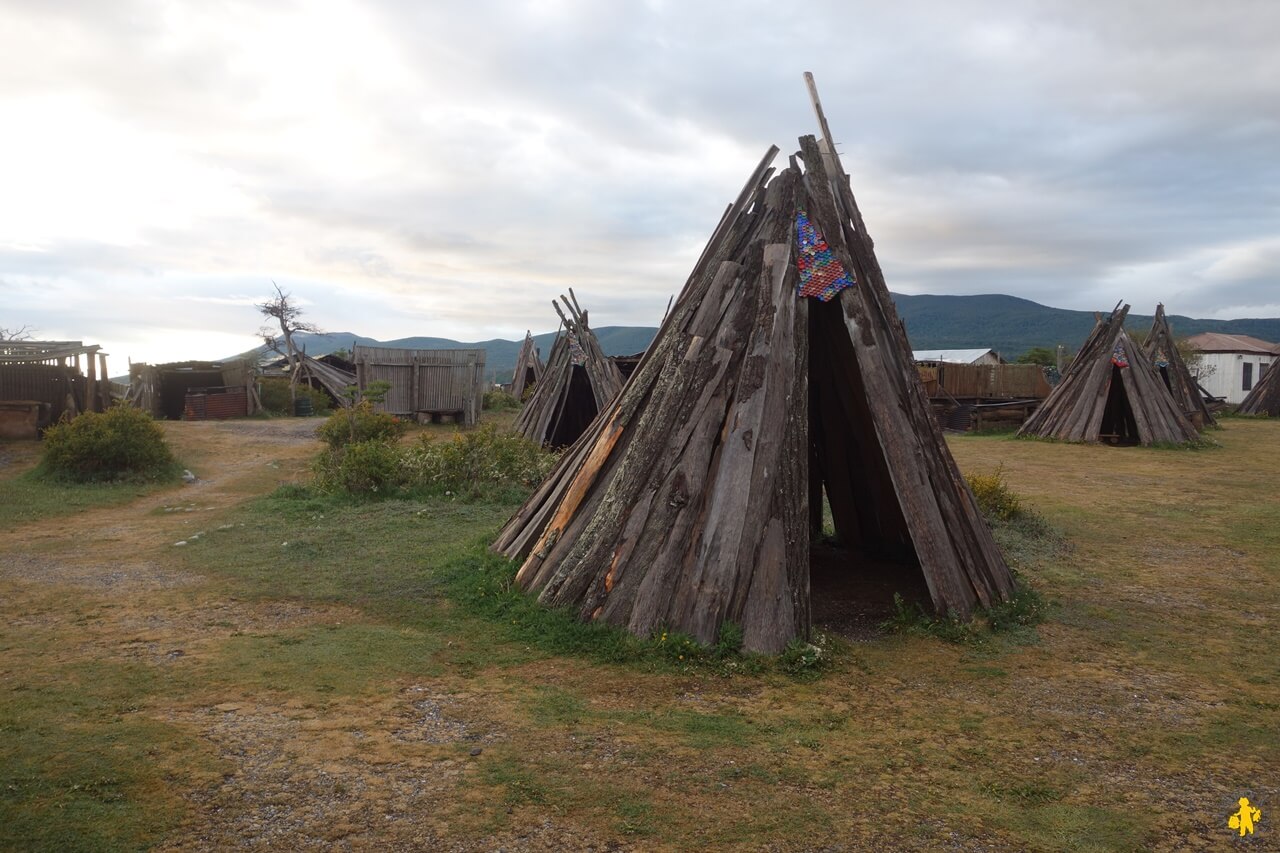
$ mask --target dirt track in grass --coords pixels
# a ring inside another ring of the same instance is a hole
[[[638,849],[1197,850],[1229,847],[1226,819],[1236,797],[1248,794],[1270,819],[1280,815],[1280,631],[1280,543],[1273,486],[1280,481],[1280,422],[1229,421],[1219,451],[1184,452],[1111,449],[964,436],[951,442],[963,470],[1003,469],[1012,487],[1068,536],[1074,549],[1026,570],[1056,609],[1033,642],[954,646],[929,638],[879,636],[852,645],[834,671],[819,681],[644,672],[517,649],[439,603],[419,621],[387,617],[357,595],[309,595],[243,579],[217,561],[219,537],[260,536],[242,504],[299,475],[318,446],[309,434],[316,420],[165,425],[201,482],[106,507],[0,530],[0,697],[12,758],[4,806],[36,828],[91,808],[71,843],[0,835],[0,848],[127,849]],[[343,560],[356,562],[377,543],[359,541],[367,521],[349,523]],[[498,508],[458,516],[458,529],[497,524]],[[30,450],[9,449],[0,480],[30,465]],[[120,799],[84,797],[110,780]]]

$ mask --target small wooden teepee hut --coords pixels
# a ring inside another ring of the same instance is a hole
[[[1084,442],[1102,442],[1125,445],[1177,444],[1195,440],[1198,434],[1151,363],[1122,327],[1130,307],[1118,305],[1107,317],[1099,317],[1094,329],[1051,394],[1018,431],[1018,435]]]
[[[522,399],[527,389],[531,390],[542,377],[544,367],[533,338],[531,332],[527,331],[523,344],[517,356],[510,390],[512,395],[518,400]]]
[[[625,388],[501,532],[494,550],[522,562],[516,582],[547,604],[569,607],[584,620],[600,620],[645,636],[663,626],[711,643],[726,620],[742,627],[746,649],[777,653],[793,638],[809,636],[813,603],[828,595],[857,595],[860,580],[883,570],[921,589],[938,611],[965,616],[1010,594],[1013,580],[936,426],[868,235],[812,88],[824,141],[802,136],[800,154],[771,179],[777,147],[771,149],[720,222],[671,311]],[[822,525],[823,494],[829,500],[841,549],[836,564],[809,547]],[[813,567],[838,573],[842,583],[820,589],[810,584]]]
[[[562,322],[561,331],[553,345],[545,368],[530,399],[516,420],[515,430],[529,439],[551,447],[564,447],[576,442],[596,416],[620,391],[623,381],[618,369],[604,354],[588,323],[587,313],[581,310],[571,288],[568,297],[561,296],[564,310],[556,302],[552,303]]]
[[[1274,360],[1266,369],[1265,374],[1241,403],[1237,411],[1241,414],[1256,415],[1266,414],[1272,417],[1280,417],[1280,360]]]
[[[1199,387],[1178,351],[1173,333],[1166,317],[1163,304],[1158,304],[1151,330],[1143,346],[1145,352],[1181,410],[1198,429],[1217,424],[1202,397]]]

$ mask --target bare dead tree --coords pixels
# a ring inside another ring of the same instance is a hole
[[[36,329],[29,325],[25,324],[16,328],[0,327],[0,341],[28,341],[33,339]]]
[[[284,291],[273,281],[276,296],[264,302],[255,305],[264,317],[275,320],[279,327],[278,333],[268,324],[260,328],[259,334],[267,348],[285,357],[289,369],[291,405],[296,399],[296,388],[302,360],[293,335],[300,333],[323,334],[322,330],[315,324],[301,320],[303,309],[294,302],[291,294]]]

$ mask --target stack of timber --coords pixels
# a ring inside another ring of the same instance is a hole
[[[531,332],[527,330],[525,339],[517,357],[509,391],[518,400],[523,400],[526,391],[531,392],[543,375],[544,366],[541,360]]]
[[[19,402],[38,408],[37,422],[41,428],[66,416],[73,417],[84,411],[103,412],[111,403],[111,389],[106,364],[106,354],[99,345],[86,345],[80,341],[2,341],[0,345],[0,401]]]
[[[1238,408],[1238,413],[1249,415],[1268,415],[1272,417],[1280,417],[1280,361],[1274,361],[1269,367],[1264,375],[1242,402]]]
[[[805,74],[824,139],[800,138],[801,152],[774,176],[772,147],[722,218],[651,346],[625,388],[501,532],[493,549],[521,562],[516,582],[543,602],[647,637],[659,627],[682,631],[707,644],[727,621],[742,627],[745,649],[776,654],[794,638],[809,638],[813,609],[827,603],[811,580],[811,543],[821,529],[824,492],[830,503],[842,556],[834,568],[846,578],[859,578],[887,564],[903,584],[918,584],[938,612],[964,617],[1011,594],[1014,581],[932,417],[869,236],[833,143],[810,75]]]
[[[1049,397],[1019,430],[1018,435],[1082,442],[1103,442],[1120,445],[1180,444],[1196,440],[1199,433],[1185,415],[1153,365],[1125,331],[1122,325],[1130,307],[1118,305],[1106,318],[1099,317],[1094,329]]]
[[[1198,430],[1217,424],[1201,394],[1200,389],[1181,356],[1162,304],[1158,304],[1150,333],[1144,343],[1144,351],[1181,410]]]
[[[543,376],[515,423],[515,431],[540,444],[555,448],[571,445],[580,437],[596,417],[616,396],[623,386],[623,378],[616,365],[605,356],[595,335],[589,326],[587,313],[581,309],[571,288],[568,297],[559,297],[564,307],[553,301],[553,306],[561,318],[561,329],[552,347]]]
[[[387,413],[435,421],[446,415],[463,426],[474,426],[479,420],[485,386],[484,375],[486,352],[482,349],[405,349],[355,345],[353,353],[359,390],[364,393],[375,380],[389,382],[391,387],[384,400],[375,407]]]
[[[353,403],[348,389],[356,385],[357,379],[354,363],[329,355],[313,358],[304,353],[297,353],[295,367],[298,381],[325,393],[336,406],[349,406]],[[280,373],[274,374],[289,377],[289,361],[287,356],[269,366]]]

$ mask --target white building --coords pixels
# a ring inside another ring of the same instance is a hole
[[[995,364],[1005,363],[997,352],[991,349],[955,349],[951,350],[913,350],[913,360],[918,363]]]
[[[1225,398],[1228,404],[1239,404],[1280,356],[1280,346],[1248,336],[1216,333],[1202,333],[1188,338],[1187,343],[1202,355],[1200,364],[1192,368],[1199,382],[1212,396]]]

